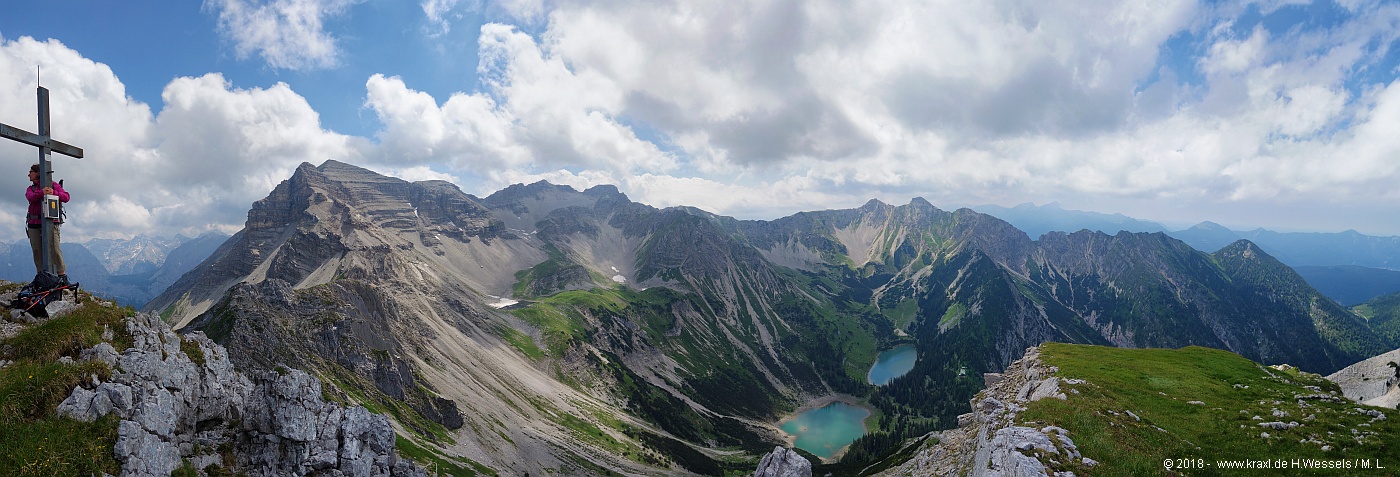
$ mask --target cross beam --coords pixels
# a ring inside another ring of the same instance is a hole
[[[82,149],[62,142],[31,133],[21,129],[13,127],[0,123],[0,137],[10,139],[36,147],[47,148],[54,152],[80,159],[84,157],[84,153]]]
[[[50,161],[51,151],[81,159],[83,155],[82,149],[54,140],[50,138],[49,92],[46,88],[38,87],[37,92],[39,134],[34,134],[24,130],[0,123],[0,136],[39,148],[40,180],[40,188],[47,188],[52,186]],[[55,223],[47,218],[41,218],[42,271],[53,272],[50,241]],[[43,209],[50,206],[46,197]],[[54,208],[60,204],[52,204]]]

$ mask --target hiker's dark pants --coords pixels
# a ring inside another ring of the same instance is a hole
[[[50,271],[59,275],[66,275],[66,269],[60,247],[59,238],[59,225],[55,224],[51,227],[50,248],[51,258],[54,269]],[[36,270],[36,274],[43,270],[41,243],[42,228],[27,228],[27,233],[32,249]]]

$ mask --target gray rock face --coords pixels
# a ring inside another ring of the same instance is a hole
[[[1081,455],[1065,429],[1050,426],[1039,429],[1017,425],[1017,416],[1026,403],[1048,398],[1068,399],[1059,386],[1061,379],[1053,375],[1059,369],[1045,366],[1039,361],[1039,347],[1028,349],[1022,358],[1014,362],[973,399],[972,404],[973,412],[959,417],[959,427],[938,434],[938,444],[923,448],[908,463],[880,475],[950,475],[1034,477],[1048,475],[1048,467],[1041,459],[1059,462],[1079,461],[1092,466],[1098,462]],[[1082,384],[1082,380],[1067,380],[1072,384]]]
[[[1361,403],[1381,407],[1396,408],[1400,403],[1400,363],[1400,348],[1359,362],[1340,370],[1326,378],[1338,384],[1346,398]]]
[[[167,476],[187,460],[202,463],[221,463],[216,447],[232,446],[238,472],[253,475],[423,476],[425,472],[410,462],[400,461],[394,451],[395,435],[389,420],[357,406],[348,408],[322,400],[320,380],[302,371],[268,372],[250,378],[235,370],[224,349],[200,334],[181,338],[154,314],[138,314],[126,323],[136,345],[119,355],[105,342],[83,352],[81,358],[103,361],[114,366],[111,381],[91,383],[91,388],[77,387],[58,408],[58,413],[89,422],[111,413],[121,418],[114,452],[122,467],[122,476]],[[200,351],[194,359],[181,350],[182,339],[194,341]]]
[[[811,462],[804,458],[795,451],[779,446],[772,452],[763,457],[752,477],[812,477]]]

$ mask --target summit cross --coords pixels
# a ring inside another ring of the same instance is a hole
[[[52,187],[50,156],[52,151],[79,159],[84,157],[83,149],[50,138],[49,92],[46,88],[37,87],[38,115],[38,135],[24,130],[0,123],[0,136],[39,148],[40,180],[40,189]],[[52,260],[49,241],[54,224],[52,220],[41,219],[41,241],[43,272],[53,272]],[[56,210],[57,204],[46,204],[45,208],[52,207]]]

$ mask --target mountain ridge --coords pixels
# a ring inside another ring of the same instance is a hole
[[[982,384],[976,373],[1003,369],[1027,347],[1048,341],[1154,346],[1201,344],[1232,349],[1270,363],[1293,360],[1307,369],[1333,370],[1383,344],[1357,334],[1367,327],[1344,310],[1318,304],[1318,294],[1249,241],[1208,255],[1162,233],[1050,233],[1035,241],[1005,221],[968,209],[945,211],[920,198],[899,207],[872,200],[856,209],[804,212],[771,221],[743,221],[686,207],[659,209],[633,202],[611,185],[581,191],[544,182],[512,186],[480,200],[443,181],[406,182],[333,160],[318,166],[305,164],[250,209],[247,227],[147,308],[222,342],[234,359],[258,368],[297,362],[327,380],[364,391],[367,402],[398,410],[394,417],[421,443],[459,441],[441,446],[494,468],[516,472],[569,468],[651,473],[684,471],[710,474],[737,467],[719,447],[737,447],[753,461],[777,442],[776,419],[805,401],[834,394],[855,395],[881,411],[873,432],[846,454],[851,461],[879,459],[880,443],[950,426]],[[908,375],[878,389],[863,382],[877,352],[901,342],[916,345],[920,358]],[[1324,349],[1311,357],[1297,349]]]

